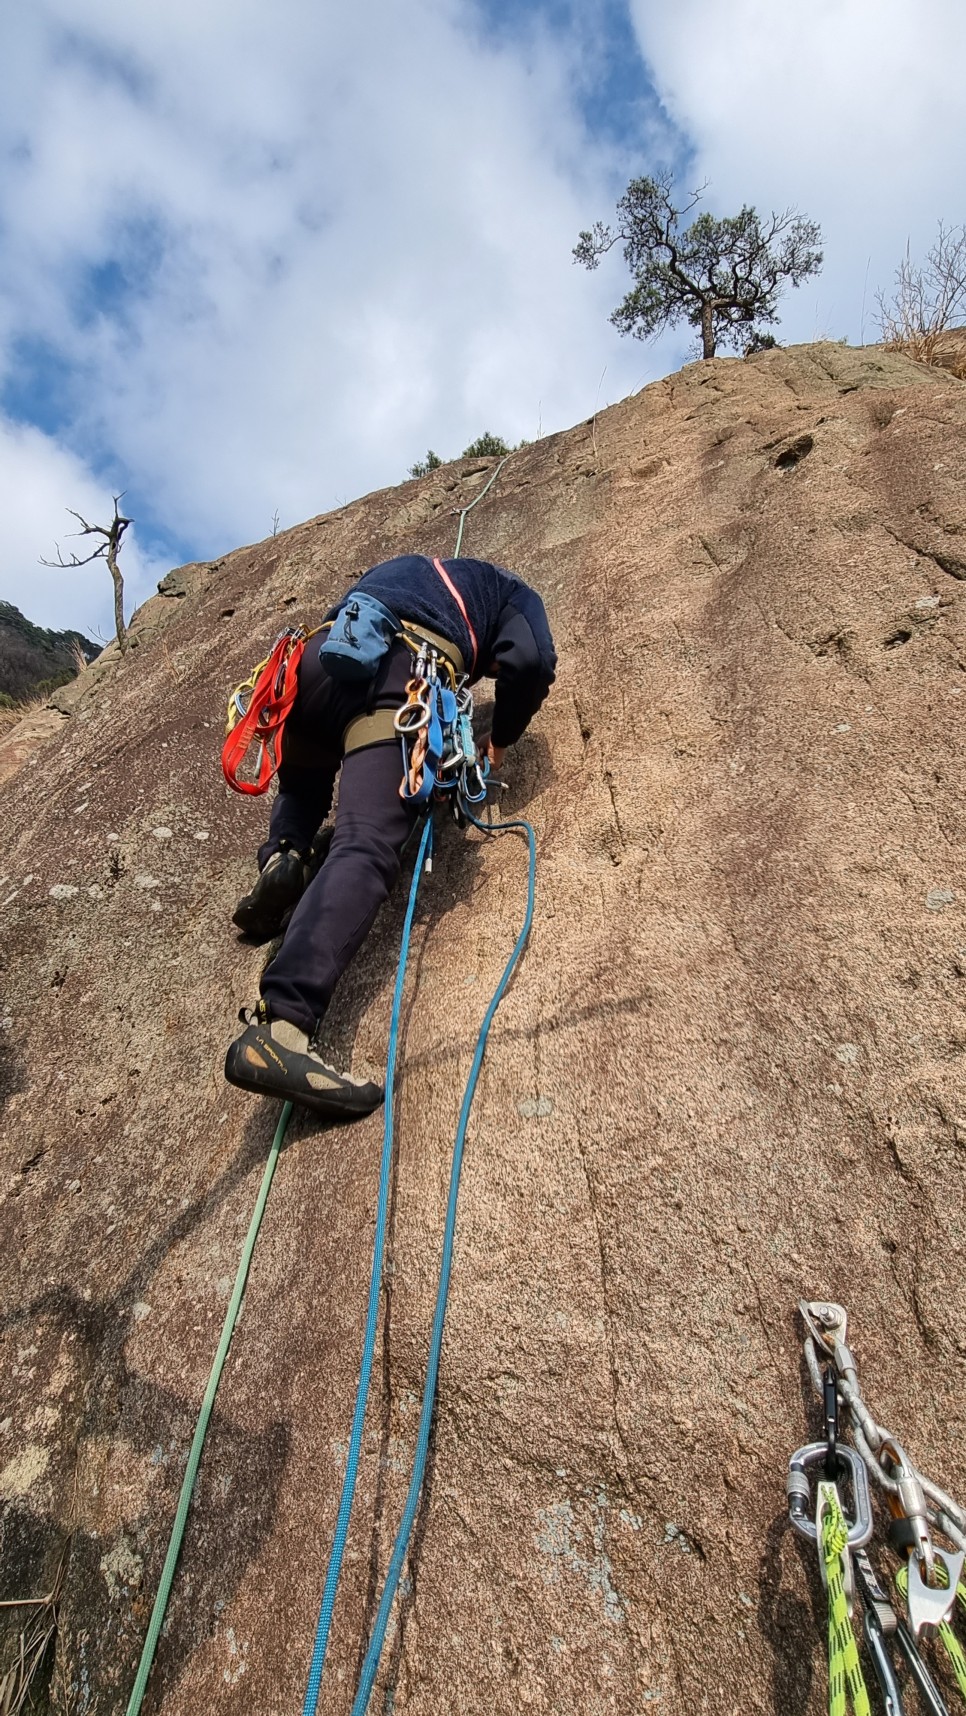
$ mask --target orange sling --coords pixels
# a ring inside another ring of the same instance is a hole
[[[297,688],[297,669],[309,634],[299,629],[285,631],[277,641],[269,657],[255,669],[250,679],[236,689],[229,700],[227,736],[222,751],[222,769],[226,781],[234,790],[247,795],[260,795],[266,791],[281,762],[281,730],[294,701]],[[239,779],[239,771],[253,740],[258,747],[257,770],[254,780]]]

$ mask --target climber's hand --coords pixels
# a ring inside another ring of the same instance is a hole
[[[498,747],[493,744],[491,736],[487,736],[483,743],[483,754],[489,761],[492,769],[497,770],[502,767],[506,752],[506,747]]]

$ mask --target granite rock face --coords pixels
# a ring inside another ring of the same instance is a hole
[[[561,654],[558,685],[508,764],[505,811],[530,815],[539,838],[538,911],[529,951],[494,1027],[469,1138],[428,1494],[374,1710],[404,1712],[820,1712],[826,1707],[815,1568],[783,1527],[785,1462],[818,1425],[800,1359],[796,1298],[831,1295],[849,1305],[869,1402],[927,1468],[961,1495],[966,1483],[963,1410],[966,1345],[966,873],[966,386],[951,375],[872,350],[823,345],[693,365],[573,430],[515,453],[468,524],[463,548],[517,569],[545,596]],[[0,1598],[42,1595],[66,1547],[57,1670],[81,1715],[124,1712],[166,1545],[184,1461],[277,1111],[225,1086],[220,1068],[239,1005],[254,996],[262,954],[236,940],[229,913],[250,880],[265,808],[229,796],[217,768],[225,697],[288,621],[310,621],[367,565],[402,551],[452,552],[456,519],[493,467],[464,460],[178,577],[133,622],[139,645],[72,686],[69,718],[3,785],[0,1241]],[[372,1235],[381,1116],[344,1130],[296,1120],[283,1152],[215,1417],[146,1709],[169,1716],[277,1716],[300,1709],[350,1424]],[[447,829],[422,897],[403,1047],[389,1270],[360,1489],[321,1709],[348,1713],[364,1625],[397,1519],[415,1436],[452,1138],[476,1031],[524,911],[525,850]],[[403,901],[400,889],[344,983],[326,1027],[326,1045],[361,1072],[382,1068]]]

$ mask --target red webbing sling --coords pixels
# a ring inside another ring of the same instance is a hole
[[[297,669],[308,637],[300,629],[283,633],[267,659],[251,681],[234,693],[228,710],[239,710],[240,716],[230,728],[222,750],[222,767],[225,780],[234,790],[247,795],[261,795],[267,790],[281,760],[281,729],[294,701],[297,687]],[[253,740],[259,747],[255,780],[241,780],[238,772]],[[246,708],[241,701],[241,695],[248,687],[251,683],[251,694]]]
[[[464,600],[458,589],[438,557],[434,557],[432,563],[434,567],[457,604],[467,628],[472,645],[473,659],[470,668],[470,678],[475,670],[478,654],[478,644],[475,632],[471,623]]]

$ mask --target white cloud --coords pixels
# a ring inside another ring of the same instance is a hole
[[[966,46],[966,15],[958,0],[815,0],[806,10],[776,6],[768,0],[680,0],[672,7],[630,0],[637,36],[667,110],[694,144],[693,184],[710,179],[709,197],[718,213],[733,213],[745,201],[767,210],[794,204],[823,226],[826,262],[821,277],[786,298],[782,337],[802,340],[820,336],[875,339],[875,288],[889,289],[908,236],[915,255],[926,252],[940,218],[957,225],[966,219],[962,196],[962,163],[966,150],[966,117],[961,72]]]
[[[448,457],[486,427],[512,440],[567,426],[680,362],[691,341],[687,329],[654,347],[618,338],[607,317],[628,286],[619,254],[590,275],[570,261],[578,229],[610,214],[627,178],[677,153],[682,135],[694,146],[692,183],[708,177],[713,208],[798,206],[823,224],[824,274],[785,300],[781,338],[873,334],[875,287],[888,285],[907,236],[924,251],[940,216],[957,223],[966,119],[959,91],[966,18],[952,0],[819,0],[803,15],[752,0],[628,1],[669,120],[642,106],[639,150],[594,136],[581,105],[613,0],[585,0],[574,32],[553,31],[522,3],[513,36],[488,35],[471,0],[357,0],[352,7],[265,0],[85,0],[82,26],[73,0],[41,0],[0,12],[5,86],[0,115],[0,192],[5,264],[0,293],[0,377],[10,409],[20,412],[35,363],[34,413],[50,434],[1,426],[0,590],[40,619],[92,624],[74,603],[80,589],[35,568],[64,530],[66,505],[103,516],[112,485],[125,489],[146,543],[162,534],[202,555],[266,535],[277,508],[284,526],[404,475],[429,446]],[[138,596],[161,566],[140,565],[131,547]],[[109,630],[109,589],[94,618]]]
[[[577,43],[539,30],[500,48],[482,34],[468,0],[357,0],[355,7],[319,7],[310,0],[176,0],[87,0],[81,35],[69,0],[18,10],[12,96],[0,119],[8,157],[0,182],[12,266],[0,303],[0,373],[16,381],[25,336],[54,347],[70,370],[70,422],[58,429],[92,469],[109,469],[152,510],[154,525],[210,553],[268,533],[276,507],[284,526],[404,474],[429,445],[449,457],[486,427],[513,440],[568,425],[591,411],[603,366],[610,400],[662,370],[660,355],[618,339],[606,319],[617,297],[612,269],[590,276],[570,260],[578,229],[610,208],[622,154],[591,139],[577,109]],[[113,278],[89,272],[113,261],[136,288],[112,301]]]
[[[81,460],[37,430],[0,419],[0,518],[2,522],[4,573],[1,585],[3,598],[13,602],[36,623],[59,629],[71,627],[107,641],[113,634],[113,587],[104,561],[70,571],[40,566],[40,557],[56,559],[58,542],[64,559],[85,553],[84,543],[75,537],[79,524],[65,511],[68,504],[91,523],[107,524],[113,516],[112,496],[93,480]],[[140,552],[135,536],[128,532],[120,562],[125,579],[126,616],[151,593],[159,577],[169,568]]]

